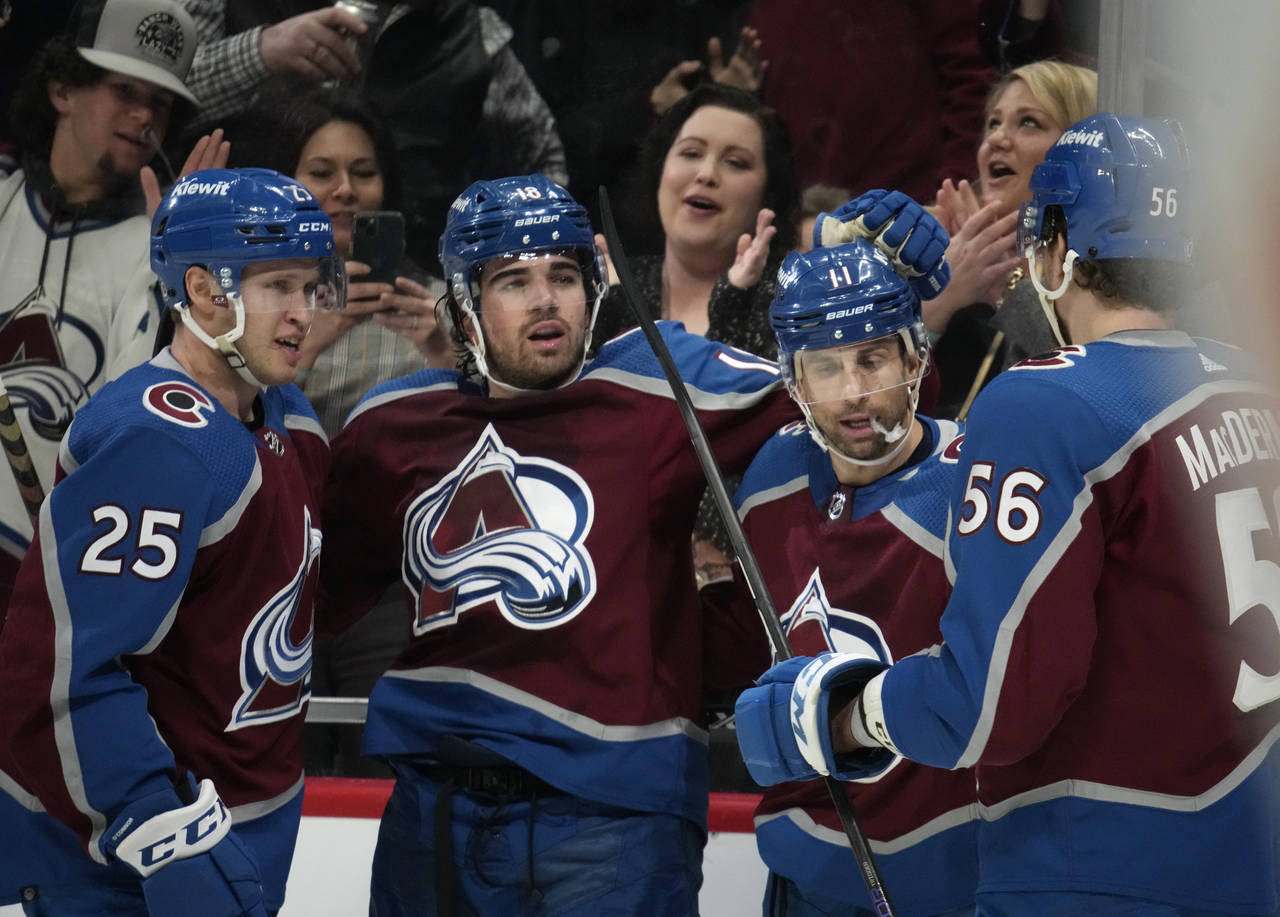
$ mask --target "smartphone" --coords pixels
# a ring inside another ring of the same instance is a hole
[[[355,279],[359,282],[378,282],[393,283],[399,266],[403,259],[405,248],[405,224],[403,214],[395,211],[367,211],[353,214],[352,259],[369,265],[371,273]]]

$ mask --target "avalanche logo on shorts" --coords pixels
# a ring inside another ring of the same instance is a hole
[[[491,424],[456,469],[412,503],[405,518],[403,574],[417,601],[415,635],[456,623],[463,612],[492,601],[506,620],[523,629],[541,629],[559,626],[576,616],[594,596],[597,587],[595,570],[584,545],[595,515],[592,495],[580,476],[561,464],[537,457],[526,457],[505,446]]]

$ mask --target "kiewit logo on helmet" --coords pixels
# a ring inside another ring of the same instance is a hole
[[[190,181],[174,187],[171,192],[173,196],[178,197],[195,195],[226,196],[230,188],[230,181],[206,182]]]
[[[539,225],[557,222],[561,217],[558,215],[544,215],[517,219],[514,224],[515,228],[526,226]]]
[[[1096,148],[1100,147],[1105,134],[1099,130],[1086,131],[1082,130],[1069,130],[1064,132],[1058,141],[1056,145],[1074,144]]]

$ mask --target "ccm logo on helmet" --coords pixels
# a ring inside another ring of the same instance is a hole
[[[1068,130],[1062,134],[1056,145],[1075,144],[1096,148],[1100,146],[1104,136],[1103,132],[1098,130],[1087,131],[1081,130]]]
[[[518,227],[551,223],[558,221],[561,217],[558,215],[544,215],[517,219],[512,226]]]
[[[326,222],[309,222],[305,223],[298,224],[298,232],[321,232],[330,230],[330,224]]]

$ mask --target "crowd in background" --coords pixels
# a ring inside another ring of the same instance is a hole
[[[445,290],[435,250],[449,202],[472,180],[536,171],[566,185],[599,221],[596,188],[606,186],[647,308],[700,334],[770,358],[775,347],[765,319],[778,266],[789,250],[809,248],[814,217],[873,187],[897,188],[928,202],[951,234],[952,286],[925,309],[936,356],[921,408],[941,418],[960,417],[990,375],[1053,342],[1013,249],[1014,220],[1032,169],[1066,126],[1097,110],[1086,11],[1045,0],[956,0],[852,5],[821,0],[666,0],[649,4],[544,0],[478,5],[467,0],[351,5],[282,0],[92,0],[20,5],[0,30],[5,119],[0,125],[0,164],[8,173],[5,207],[26,196],[37,202],[37,221],[0,220],[0,258],[31,245],[43,250],[38,277],[7,273],[0,351],[6,381],[57,367],[60,399],[40,396],[48,382],[16,387],[52,450],[78,404],[123,366],[145,359],[167,330],[148,285],[145,215],[177,175],[200,165],[264,166],[294,177],[314,194],[333,221],[336,245],[350,259],[356,213],[403,213],[406,241],[396,269],[376,279],[357,257],[348,261],[349,307],[342,314],[320,313],[305,345],[300,382],[330,437],[369,387],[425,365],[452,367],[459,359],[436,323],[435,303]],[[315,692],[363,695],[405,640],[399,597],[391,594],[357,628],[317,652]],[[708,587],[731,577],[730,548],[707,501],[693,542],[699,584]],[[134,60],[99,25],[128,14],[169,17],[153,42],[163,53],[154,60]],[[64,324],[95,329],[82,366],[65,340],[36,343],[12,319],[35,317],[30,304],[53,298],[55,338]],[[17,510],[0,527],[0,582],[11,576],[30,536],[30,521]],[[312,770],[358,772],[355,734],[317,743]],[[616,286],[597,316],[595,346],[632,324]]]

